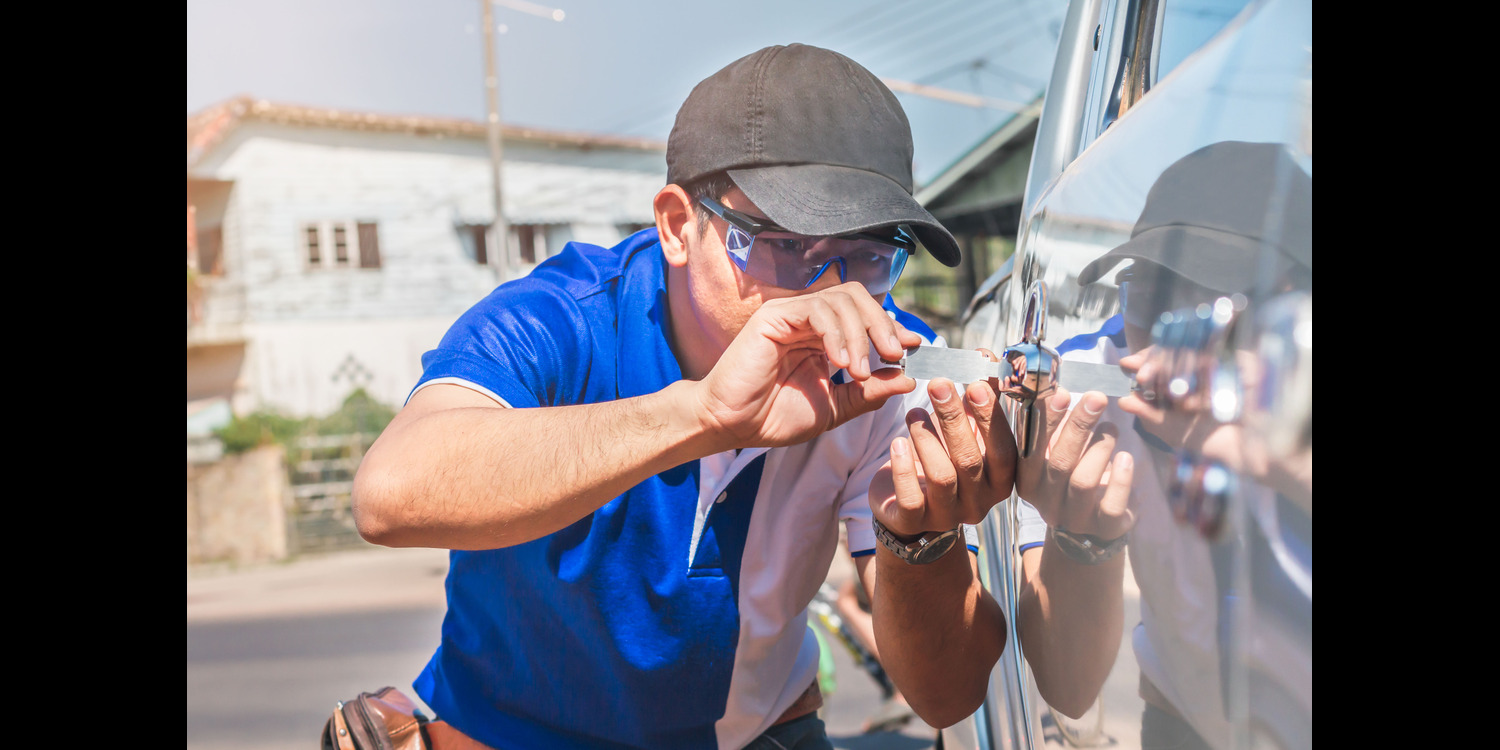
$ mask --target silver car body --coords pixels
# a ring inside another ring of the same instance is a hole
[[[1036,690],[1012,616],[1006,650],[994,670],[985,704],[972,717],[941,732],[945,750],[1141,745],[1145,694],[1168,704],[1214,748],[1303,747],[1311,745],[1311,250],[1304,281],[1287,285],[1266,268],[1244,294],[1195,301],[1187,290],[1158,290],[1162,300],[1198,302],[1154,318],[1153,360],[1161,364],[1178,410],[1195,409],[1222,440],[1169,444],[1144,436],[1113,398],[1105,417],[1119,427],[1121,449],[1132,451],[1137,469],[1131,504],[1139,519],[1130,536],[1124,586],[1126,621],[1113,669],[1092,709],[1076,720],[1051,709]],[[1087,264],[1132,238],[1158,179],[1181,159],[1223,141],[1276,145],[1285,158],[1272,192],[1306,179],[1309,197],[1300,209],[1279,192],[1258,206],[1262,242],[1269,247],[1302,230],[1287,217],[1302,208],[1310,218],[1311,134],[1311,3],[1307,1],[1074,0],[1065,21],[1035,143],[1014,257],[984,283],[965,314],[959,346],[1003,351],[1033,336],[1062,360],[1110,363],[1145,344],[1105,334],[1122,313],[1123,285],[1116,277],[1129,258],[1085,285],[1078,278]],[[981,527],[980,569],[986,586],[1010,613],[1016,611],[1021,556],[1015,542],[1016,502],[1000,504]],[[1010,401],[1012,424],[1024,423],[1026,405]]]

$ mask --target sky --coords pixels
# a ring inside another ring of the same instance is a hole
[[[494,0],[502,121],[515,125],[666,140],[678,107],[696,83],[738,58],[767,45],[802,42],[844,53],[879,76],[980,96],[993,106],[971,106],[898,92],[913,127],[916,182],[926,183],[1014,114],[1003,103],[1025,105],[1044,92],[1067,0],[765,0],[739,3],[696,0]],[[187,113],[242,94],[281,103],[373,112],[484,119],[482,0],[187,0]],[[563,11],[562,22],[517,9],[527,5]]]

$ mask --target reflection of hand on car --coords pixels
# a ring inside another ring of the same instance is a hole
[[[1089,392],[1081,395],[1075,408],[1068,410],[1072,395],[1061,386],[1047,401],[1040,440],[1047,447],[1020,461],[1017,470],[1017,494],[1035,506],[1049,526],[1106,540],[1119,538],[1129,531],[1135,520],[1128,503],[1134,468],[1131,454],[1115,451],[1117,428],[1112,423],[1099,423],[1108,399],[1100,392]]]
[[[1120,401],[1121,408],[1140,419],[1145,429],[1172,447],[1219,463],[1237,475],[1251,478],[1283,494],[1310,512],[1312,488],[1312,454],[1310,446],[1280,455],[1270,450],[1256,429],[1241,420],[1225,423],[1217,422],[1207,410],[1207,393],[1199,402],[1191,402],[1164,410],[1161,403],[1142,398],[1134,394]],[[1253,352],[1237,350],[1234,357],[1234,366],[1242,394],[1252,394],[1258,391],[1263,363]],[[1138,381],[1150,377],[1155,364],[1149,348],[1123,358],[1120,365],[1127,370],[1138,369]]]

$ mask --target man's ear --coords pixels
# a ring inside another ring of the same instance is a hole
[[[697,217],[691,199],[681,187],[675,184],[668,184],[657,193],[653,201],[655,219],[665,260],[672,266],[680,268],[686,265],[688,257],[689,239],[697,240]]]

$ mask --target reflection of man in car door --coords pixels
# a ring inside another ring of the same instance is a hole
[[[1134,261],[1114,277],[1121,289],[1122,314],[1104,329],[1119,332],[1098,342],[1106,359],[1136,373],[1141,390],[1119,400],[1120,423],[1130,425],[1117,446],[1136,454],[1144,466],[1131,491],[1136,523],[1129,536],[1130,562],[1141,591],[1142,621],[1131,638],[1141,673],[1142,747],[1222,747],[1230,738],[1225,692],[1237,653],[1247,656],[1252,675],[1259,657],[1283,671],[1298,659],[1295,647],[1276,656],[1257,654],[1258,645],[1231,645],[1236,602],[1277,598],[1291,605],[1276,608],[1292,620],[1277,630],[1306,637],[1307,685],[1310,689],[1310,585],[1304,605],[1274,572],[1251,575],[1254,592],[1237,591],[1237,567],[1248,558],[1242,544],[1271,544],[1257,527],[1238,540],[1219,535],[1213,509],[1192,505],[1192,487],[1183,488],[1178,470],[1184,459],[1201,465],[1207,455],[1226,461],[1242,454],[1240,428],[1211,417],[1204,387],[1183,391],[1184,358],[1206,356],[1189,348],[1171,350],[1153,342],[1151,330],[1164,313],[1194,309],[1226,298],[1240,320],[1248,320],[1259,303],[1281,292],[1311,289],[1311,180],[1278,144],[1223,142],[1196,151],[1169,167],[1155,183],[1130,240],[1084,267],[1078,283],[1091,284],[1124,260]],[[1261,718],[1261,728],[1286,745],[1298,745],[1310,726],[1310,696],[1300,712],[1295,689],[1250,679],[1252,695],[1293,707]],[[1241,497],[1264,493],[1263,502],[1284,504],[1277,545],[1302,551],[1310,571],[1311,521],[1280,497],[1249,481],[1241,483]],[[1273,467],[1239,463],[1233,467],[1266,484]],[[1255,378],[1254,357],[1238,351],[1239,373]],[[1058,349],[1077,347],[1081,342],[1069,341]],[[1310,495],[1310,460],[1305,475]]]
[[[1230,625],[1225,604],[1235,600],[1232,546],[1210,543],[1194,529],[1180,524],[1168,502],[1179,451],[1198,452],[1223,443],[1228,428],[1195,409],[1164,409],[1161,401],[1130,395],[1114,406],[1098,391],[1073,396],[1060,388],[1047,402],[1040,449],[1016,464],[1015,489],[1048,523],[1045,546],[1023,550],[1017,621],[1023,650],[1047,704],[1076,719],[1094,701],[1113,665],[1123,624],[1124,543],[1141,592],[1142,623],[1132,633],[1146,704],[1141,737],[1143,747],[1202,747],[1228,744],[1221,669],[1235,653],[1222,642]],[[1252,307],[1269,293],[1311,288],[1311,181],[1277,144],[1226,142],[1200,149],[1170,166],[1155,182],[1130,240],[1085,267],[1079,283],[1092,283],[1121,262],[1134,261],[1120,276],[1124,311],[1095,334],[1069,339],[1058,351],[1098,347],[1104,360],[1147,376],[1154,365],[1151,329],[1162,313],[1211,303],[1228,294]],[[989,440],[994,387],[972,383],[966,393],[972,428],[950,394],[933,394],[935,420],[910,418],[913,449],[893,445],[892,474],[877,475],[869,494],[877,521],[889,525],[971,502],[984,492],[982,463],[997,458]],[[951,639],[984,656],[954,661],[949,679],[953,704],[966,709],[982,700],[989,670],[1004,643],[1003,619],[981,616],[994,602],[971,586],[961,598],[947,588],[964,570],[926,571],[881,554],[874,610],[877,636],[906,625],[881,605],[894,599],[919,598],[937,612],[961,607],[975,613]],[[1295,697],[1271,731],[1287,746],[1301,746]],[[1289,632],[1305,634],[1310,689],[1310,593],[1303,624],[1293,623]],[[1310,519],[1288,532],[1302,535],[1310,569]],[[1027,613],[1047,612],[1046,627]]]

